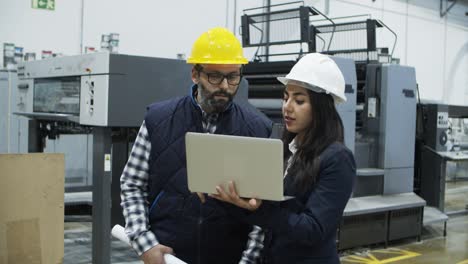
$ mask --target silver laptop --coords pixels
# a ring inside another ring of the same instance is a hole
[[[216,185],[223,186],[227,191],[227,182],[234,181],[239,196],[247,198],[255,197],[260,199],[278,201],[289,199],[291,197],[284,197],[283,192],[283,144],[281,140],[277,139],[271,139],[209,134],[188,132],[186,135],[186,149],[187,169],[188,187],[191,192],[212,193],[216,193]]]

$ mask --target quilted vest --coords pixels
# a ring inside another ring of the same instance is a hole
[[[159,102],[149,106],[145,120],[151,144],[149,176],[150,227],[160,243],[173,248],[176,256],[188,263],[238,263],[246,246],[248,235],[252,227],[228,215],[221,202],[210,198],[202,205],[197,195],[189,192],[187,184],[185,146],[185,132],[203,132],[201,110],[190,95],[185,97]],[[225,112],[220,113],[215,134],[221,134],[258,137],[269,137],[271,130],[271,123],[267,119],[242,108],[233,102]]]

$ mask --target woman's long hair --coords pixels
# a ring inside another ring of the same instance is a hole
[[[294,184],[297,190],[301,193],[306,192],[318,179],[318,175],[320,163],[320,154],[331,144],[335,142],[339,142],[343,143],[344,134],[342,121],[335,107],[334,101],[331,95],[324,93],[318,93],[307,90],[310,100],[312,116],[312,120],[301,142],[296,142],[297,151],[292,160],[291,166],[288,170],[289,177],[294,177]],[[283,133],[284,155],[285,165],[292,154],[289,150],[289,144],[297,134],[287,131],[286,126]]]

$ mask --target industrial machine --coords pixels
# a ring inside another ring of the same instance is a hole
[[[397,39],[397,35],[380,20],[367,18],[343,22],[337,18],[334,25],[313,25],[317,38],[325,40],[329,48],[323,52],[331,55],[354,59],[356,68],[357,87],[355,135],[354,139],[355,145],[354,152],[357,165],[357,177],[352,197],[345,209],[343,217],[338,233],[339,249],[343,249],[379,243],[386,243],[403,238],[412,237],[420,238],[422,230],[425,201],[413,192],[415,128],[416,112],[416,97],[417,89],[415,68],[396,64],[399,60],[392,57]],[[392,50],[377,47],[377,32],[385,28],[396,37]]]
[[[1,128],[0,153],[26,153],[33,150],[29,150],[28,139],[28,131],[29,123],[34,124],[34,121],[30,121],[26,118],[13,114],[19,111],[23,104],[18,104],[18,80],[16,71],[1,70],[0,73],[0,100],[3,100],[0,104],[0,126]],[[91,172],[92,168],[91,155],[92,136],[76,134],[74,135],[63,135],[52,140],[48,138],[44,139],[44,147],[43,152],[53,152],[66,153],[65,176],[65,187],[67,191],[90,189],[92,182]]]
[[[414,151],[415,138],[416,100],[416,87],[415,70],[411,67],[389,64],[367,64],[364,92],[364,102],[363,111],[359,112],[360,126],[356,133],[356,142],[355,155],[358,168],[358,180],[354,194],[355,197],[383,194],[393,194],[413,191]]]
[[[315,8],[307,6],[296,6],[298,2],[274,5],[264,7],[247,9],[242,17],[242,39],[244,47],[257,47],[254,57],[254,61],[244,66],[243,73],[249,84],[249,102],[268,116],[274,122],[279,125],[282,123],[281,107],[284,87],[276,78],[287,74],[300,56],[304,53],[302,45],[307,44],[307,53],[316,51],[316,40],[315,35],[311,28],[310,20],[314,17],[321,17],[332,25],[335,23]],[[345,137],[345,144],[354,151],[355,115],[357,86],[354,62],[349,59],[334,57],[333,58],[345,76],[347,102],[338,106],[338,110],[344,123]],[[278,51],[285,46],[293,46],[299,50],[291,52],[284,52]],[[264,52],[260,53],[260,48],[264,48]]]
[[[277,61],[265,63],[250,63],[244,66],[244,76],[249,83],[249,102],[266,115],[276,124],[282,124],[282,116],[281,109],[284,86],[277,81],[276,77],[281,77],[286,75],[295,63],[295,61]],[[350,150],[354,150],[355,120],[356,116],[355,112],[356,106],[356,83],[355,66],[353,60],[336,57],[332,57],[340,69],[343,73],[346,85],[345,92],[347,98],[346,102],[337,106],[337,109],[343,121],[345,136],[345,143]]]
[[[379,243],[384,243],[406,237],[420,237],[425,201],[413,193],[414,156],[416,108],[416,77],[414,68],[395,64],[398,60],[392,57],[397,37],[382,21],[368,18],[363,20],[343,21],[351,17],[330,19],[314,8],[302,6],[278,10],[278,5],[245,10],[242,20],[242,37],[244,46],[257,48],[253,62],[244,67],[244,74],[249,83],[249,101],[277,123],[281,123],[281,100],[284,87],[275,78],[286,75],[295,63],[304,53],[303,44],[307,45],[307,52],[319,52],[331,55],[345,76],[347,102],[336,107],[344,123],[345,143],[354,153],[357,164],[357,179],[352,197],[346,208],[337,236],[340,249]],[[377,32],[384,27],[395,35],[395,42],[391,52],[386,48],[376,47]]]
[[[19,84],[14,88],[15,96],[16,115],[31,118],[29,134],[29,152],[60,152],[66,154],[66,175],[65,182],[66,190],[71,192],[91,190],[93,181],[93,127],[137,127],[141,124],[146,105],[154,99],[163,99],[182,94],[182,90],[188,86],[188,80],[181,86],[173,89],[172,78],[168,77],[163,66],[155,67],[152,59],[141,57],[134,57],[104,53],[95,53],[86,55],[66,57],[27,62],[19,65],[18,70]],[[177,85],[184,74],[176,75],[179,61],[160,59],[156,64],[164,64],[168,69],[175,68],[174,74]],[[150,83],[161,84],[156,88],[151,88]],[[151,78],[147,76],[165,76]],[[145,66],[149,70],[141,70]],[[163,72],[166,75],[156,75]],[[154,78],[159,78],[157,83]]]
[[[120,192],[119,179],[127,160],[132,145],[145,114],[146,106],[153,102],[184,95],[188,92],[191,84],[190,73],[190,66],[181,60],[145,57],[106,53],[93,53],[82,55],[54,58],[37,61],[23,62],[18,65],[18,82],[16,94],[16,114],[30,119],[28,148],[30,152],[57,151],[54,141],[58,139],[68,143],[62,148],[66,153],[66,157],[78,152],[84,158],[88,153],[90,174],[92,178],[93,250],[93,263],[110,263],[110,239],[111,224],[124,224],[120,202]],[[70,145],[78,149],[70,152]]]
[[[0,70],[0,153],[27,153],[27,138],[28,134],[27,133],[28,121],[13,114],[17,110],[16,99],[17,75],[16,71],[6,70]]]
[[[120,204],[120,178],[139,128],[143,121],[147,106],[154,102],[185,95],[189,92],[192,84],[191,75],[191,66],[182,60],[125,55],[104,52],[26,62],[18,64],[18,81],[15,104],[19,105],[15,115],[30,118],[28,146],[30,152],[51,151],[65,151],[65,158],[76,159],[77,152],[82,158],[89,154],[86,166],[92,179],[92,210],[93,220],[92,255],[93,263],[105,264],[110,262],[110,226],[116,224],[125,225]],[[234,100],[239,104],[258,112],[247,100],[247,82],[243,79]],[[55,143],[59,140],[68,144],[59,149]],[[85,140],[79,142],[80,137]]]
[[[18,76],[20,80],[18,87],[18,114],[40,120],[70,121],[76,124],[91,126],[108,127],[138,127],[141,123],[146,105],[156,100],[161,100],[181,95],[190,83],[186,74],[189,66],[179,60],[143,57],[106,53],[93,53],[83,55],[58,58],[21,63],[18,67]],[[140,107],[123,107],[127,105]]]
[[[403,238],[414,237],[420,238],[423,222],[423,217],[425,201],[413,193],[415,128],[416,110],[416,81],[414,68],[392,64],[369,63],[366,68],[365,83],[362,90],[364,95],[362,110],[357,112],[357,119],[355,145],[355,157],[357,165],[357,179],[354,190],[353,197],[348,204],[340,228],[339,248],[344,249],[359,246],[380,243],[386,243]]]
[[[432,102],[421,102],[418,106],[418,125],[417,133],[415,177],[414,182],[415,192],[425,199],[429,205],[437,208],[449,214],[464,212],[468,211],[468,200],[465,207],[452,212],[446,210],[445,206],[446,188],[446,182],[449,181],[447,175],[447,163],[450,162],[460,164],[468,162],[468,142],[466,135],[468,131],[464,131],[464,123],[459,122],[461,125],[459,133],[457,133],[454,122],[468,118],[468,107],[464,106],[443,104]],[[455,180],[462,181],[467,179],[466,175]]]
[[[328,18],[314,8],[302,6],[280,10],[270,10],[283,4],[268,7],[249,9],[242,17],[242,36],[244,47],[269,47],[269,53],[255,55],[255,61],[245,66],[244,75],[249,82],[249,101],[276,122],[281,123],[281,100],[284,87],[275,78],[286,75],[295,63],[295,60],[270,60],[274,58],[295,55],[297,60],[303,53],[302,48],[293,47],[297,52],[281,53],[270,53],[274,46],[307,43],[309,53],[318,51],[317,44],[323,42],[322,53],[330,54],[342,71],[345,77],[347,102],[336,106],[344,122],[345,134],[345,143],[355,154],[359,170],[359,177],[353,197],[381,194],[392,194],[412,191],[414,151],[399,151],[406,146],[414,146],[416,110],[416,80],[414,68],[389,63],[392,58],[387,49],[378,49],[376,43],[376,33],[378,28],[386,27],[384,23],[378,20],[368,19],[361,21],[339,23]],[[251,14],[252,10],[260,9],[261,13]],[[320,15],[326,19],[312,20]],[[313,21],[321,21],[317,26]],[[361,41],[350,41],[358,38]]]

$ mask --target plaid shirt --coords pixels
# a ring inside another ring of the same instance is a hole
[[[145,123],[143,122],[136,139],[128,161],[120,179],[121,187],[121,197],[124,217],[126,221],[126,226],[125,230],[131,242],[132,246],[139,256],[159,243],[154,233],[150,231],[149,226],[149,218],[148,220],[149,208],[148,195],[149,159],[151,148],[151,143]],[[239,263],[245,264],[250,263],[255,263],[258,258],[263,247],[264,234],[260,227],[254,226],[253,230],[249,234],[249,239],[247,243],[246,248]],[[219,115],[209,115],[203,112],[203,127],[206,133],[213,133],[216,129],[216,122]]]

